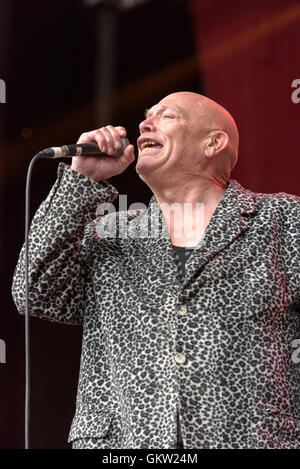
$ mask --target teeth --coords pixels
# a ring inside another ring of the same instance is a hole
[[[143,149],[142,148],[142,152],[149,152],[154,151],[157,149],[154,147],[148,146],[150,147],[147,147]]]
[[[146,141],[141,144],[141,149],[143,152],[146,148],[148,150],[152,148],[150,147],[157,145],[157,143],[153,141]]]

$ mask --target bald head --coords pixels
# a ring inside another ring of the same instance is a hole
[[[237,161],[238,147],[238,131],[232,116],[221,106],[210,99],[197,93],[187,92],[177,92],[167,96],[148,110],[144,119],[140,124],[140,136],[138,140],[139,153],[136,166],[136,170],[139,175],[152,189],[167,185],[177,187],[184,179],[186,186],[192,181],[197,185],[200,180],[210,181],[221,186],[226,185],[230,178],[231,171]]]
[[[220,171],[229,173],[226,178],[229,179],[231,171],[235,165],[238,157],[239,136],[237,127],[233,118],[229,112],[219,104],[204,96],[193,92],[177,92],[169,95],[160,101],[160,104],[176,103],[184,108],[185,111],[193,121],[199,132],[199,139],[213,131],[220,130],[228,135],[228,143],[221,153],[220,157],[214,161]]]

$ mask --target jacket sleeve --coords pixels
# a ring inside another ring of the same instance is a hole
[[[95,182],[87,177],[74,171],[67,165],[60,163],[58,169],[58,177],[48,196],[38,209],[32,221],[29,236],[29,309],[30,315],[57,322],[72,324],[83,324],[83,304],[85,267],[85,252],[89,249],[90,237],[83,236],[87,230],[87,224],[93,220],[98,204],[112,202],[118,194],[115,188],[106,181],[99,183]],[[15,271],[12,286],[12,294],[19,313],[25,314],[25,250],[23,245]]]

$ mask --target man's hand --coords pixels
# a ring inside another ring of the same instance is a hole
[[[73,157],[71,168],[76,171],[85,175],[97,182],[104,180],[121,173],[134,161],[134,148],[131,144],[126,147],[122,156],[118,158],[110,157],[112,156],[104,157]],[[115,151],[122,148],[121,138],[127,137],[125,128],[120,126],[116,127],[109,125],[99,129],[82,134],[77,143],[86,143],[96,141],[98,144],[100,150],[108,155],[113,155]]]

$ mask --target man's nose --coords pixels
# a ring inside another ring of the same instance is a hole
[[[143,133],[148,132],[152,132],[156,129],[155,128],[154,122],[152,118],[147,118],[141,122],[139,126],[140,132]]]

